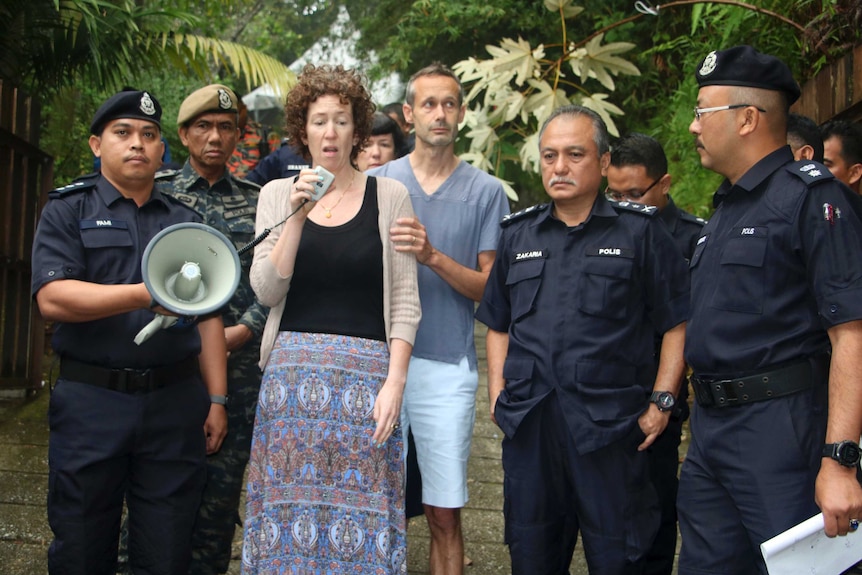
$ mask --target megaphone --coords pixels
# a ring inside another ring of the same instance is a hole
[[[233,245],[220,231],[203,224],[190,222],[171,225],[160,232],[146,245],[141,264],[143,280],[154,301],[166,309],[181,316],[197,316],[211,313],[219,309],[229,301],[237,289],[241,276],[241,269],[239,257]],[[177,317],[157,314],[156,318],[141,330],[133,340],[139,345],[148,339],[155,333],[176,323]]]

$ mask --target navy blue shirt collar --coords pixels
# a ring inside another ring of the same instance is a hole
[[[106,206],[111,206],[117,201],[126,199],[133,201],[129,198],[124,197],[109,180],[103,176],[100,176],[96,185],[96,191]],[[154,186],[151,192],[150,198],[143,204],[146,205],[152,202],[158,202],[166,208],[170,208],[168,202],[155,186]]]
[[[600,217],[617,217],[617,213],[602,193],[598,193],[590,212],[586,220],[577,226],[572,227],[572,229],[577,229],[588,223],[593,216]],[[536,219],[534,225],[540,225],[549,220],[561,223],[553,214],[555,206],[552,201],[550,207],[539,215]]]
[[[765,181],[777,170],[782,166],[793,161],[793,154],[789,146],[783,146],[764,157],[753,166],[733,185],[725,178],[713,197],[713,204],[716,208],[736,190],[739,189],[748,192],[752,191]]]

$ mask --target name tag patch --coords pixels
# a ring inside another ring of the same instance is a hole
[[[613,257],[618,257],[630,259],[634,258],[634,250],[629,248],[616,247],[610,246],[601,246],[599,247],[591,247],[587,249],[586,254],[588,256]]]
[[[745,226],[741,227],[737,227],[733,229],[732,236],[753,237],[759,237],[763,238],[767,237],[767,228],[760,226]]]
[[[80,220],[79,225],[79,229],[83,230],[86,229],[109,228],[122,229],[128,229],[127,221],[107,219],[97,219],[95,220]]]
[[[513,261],[517,262],[522,261],[547,258],[547,251],[540,249],[538,250],[529,250],[517,252],[513,253]]]

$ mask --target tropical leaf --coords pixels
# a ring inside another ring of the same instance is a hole
[[[585,9],[582,7],[573,5],[571,0],[544,0],[544,4],[547,9],[553,12],[559,13],[562,10],[564,18],[571,18],[581,13]]]
[[[607,126],[609,132],[612,136],[619,137],[619,132],[612,118],[611,114],[618,115],[625,115],[621,109],[610,102],[606,101],[608,96],[605,94],[593,94],[590,96],[582,96],[579,101],[581,105],[594,111],[599,114]]]
[[[569,57],[570,64],[574,72],[579,76],[581,83],[585,82],[591,77],[596,79],[609,90],[614,90],[615,86],[612,75],[624,74],[637,76],[641,73],[634,64],[615,55],[631,50],[635,44],[620,42],[601,45],[603,34],[599,34],[588,42],[584,47],[571,53]]]
[[[540,124],[557,108],[569,104],[570,102],[565,92],[560,89],[553,89],[545,80],[539,80],[531,79],[527,82],[536,90],[533,94],[529,96],[524,104],[524,108],[527,112],[532,114]]]
[[[542,44],[533,50],[529,43],[519,37],[517,42],[507,38],[503,39],[499,47],[491,45],[486,46],[487,51],[492,55],[489,65],[492,73],[496,75],[500,83],[506,83],[513,78],[518,86],[522,86],[527,79],[532,77],[537,67],[537,60],[545,56]]]

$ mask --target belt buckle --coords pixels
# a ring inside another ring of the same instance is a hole
[[[736,404],[739,400],[733,385],[733,380],[727,379],[722,379],[709,382],[710,387],[710,391],[717,406],[722,407]]]
[[[141,370],[128,368],[112,371],[112,386],[115,390],[123,393],[132,394],[151,391],[152,381],[152,373],[150,369]]]

